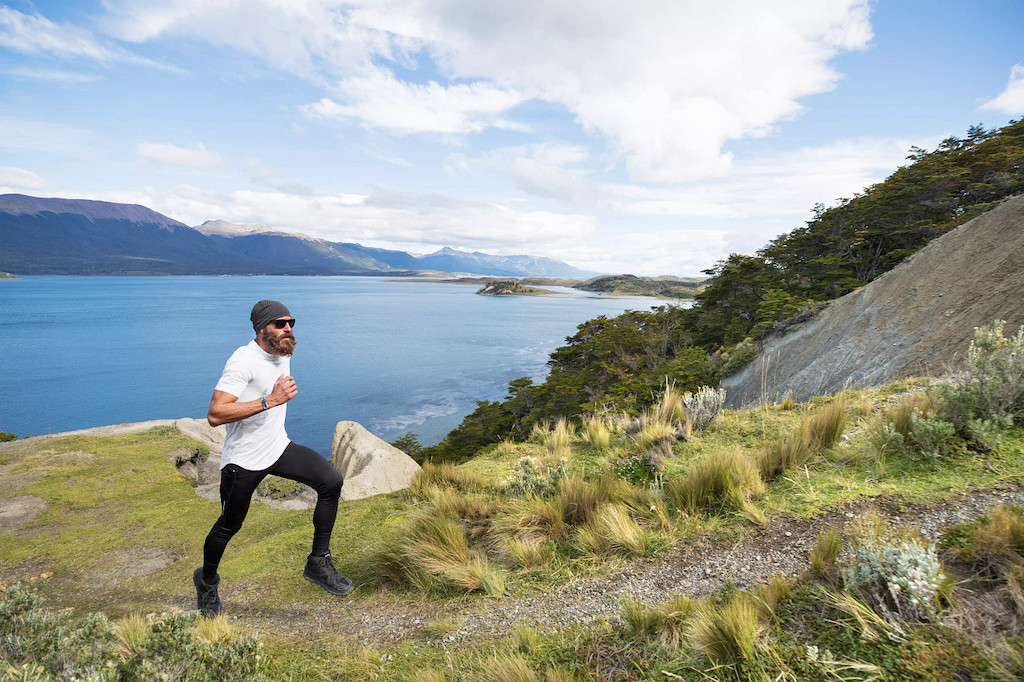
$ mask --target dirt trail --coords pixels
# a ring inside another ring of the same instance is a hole
[[[550,592],[522,598],[511,596],[498,599],[472,598],[439,606],[397,604],[395,599],[379,605],[327,598],[292,605],[291,609],[273,612],[233,602],[232,594],[225,593],[225,608],[246,626],[267,637],[294,636],[313,638],[326,634],[341,634],[362,644],[389,645],[408,640],[422,640],[427,644],[452,645],[471,637],[508,636],[521,624],[550,629],[589,623],[599,618],[616,619],[621,599],[628,596],[655,604],[680,591],[695,598],[716,592],[728,581],[745,588],[776,575],[796,575],[808,567],[808,553],[822,530],[831,527],[841,528],[870,507],[877,509],[894,524],[920,527],[923,536],[933,541],[949,526],[971,520],[1000,504],[1024,504],[1024,488],[1017,486],[976,492],[929,505],[891,505],[884,500],[863,502],[808,520],[772,519],[766,527],[737,543],[707,542],[674,550],[667,559],[651,563],[630,564],[609,577],[582,579]],[[458,625],[458,630],[440,640],[429,640],[425,630],[431,622],[446,620]]]

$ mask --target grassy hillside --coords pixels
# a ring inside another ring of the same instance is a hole
[[[713,278],[696,294],[691,308],[668,305],[646,311],[631,311],[612,319],[600,318],[583,323],[549,359],[550,373],[544,382],[535,386],[528,378],[512,381],[506,400],[483,403],[438,445],[425,449],[430,457],[460,461],[472,456],[479,448],[507,437],[524,439],[534,424],[609,409],[637,412],[651,405],[660,384],[669,381],[687,390],[718,383],[720,378],[757,355],[759,339],[796,321],[807,319],[828,302],[876,279],[939,236],[994,207],[1002,199],[1024,192],[1024,119],[990,132],[973,126],[963,139],[950,137],[931,152],[912,148],[907,165],[897,168],[886,180],[832,206],[816,205],[813,220],[775,239],[755,255],[733,254],[705,272]]]
[[[952,383],[922,380],[796,404],[785,403],[748,411],[719,411],[720,393],[663,391],[656,406],[635,419],[611,415],[535,431],[524,443],[499,443],[464,465],[426,465],[410,490],[342,505],[332,545],[341,570],[359,586],[349,598],[332,598],[300,578],[311,532],[311,514],[254,506],[242,532],[232,541],[221,569],[225,618],[197,623],[189,575],[200,562],[202,540],[219,509],[197,496],[171,459],[199,446],[166,427],[131,436],[39,438],[0,445],[0,580],[0,654],[3,679],[158,679],[219,679],[228,668],[247,672],[238,679],[447,679],[488,680],[657,679],[977,679],[1021,675],[1024,626],[1024,515],[1000,502],[1024,503],[1024,429],[1011,426],[1024,407],[1018,351],[1024,340],[989,330],[979,337],[969,374]],[[994,376],[978,376],[978,367],[1000,368]]]

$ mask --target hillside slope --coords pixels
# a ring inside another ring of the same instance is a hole
[[[867,285],[835,301],[811,319],[764,339],[761,354],[722,381],[730,408],[751,405],[763,397],[775,402],[788,393],[799,401],[841,390],[848,383],[853,388],[876,386],[904,375],[941,375],[970,344],[974,328],[1002,318],[1011,332],[1024,322],[1024,196],[1017,196],[936,240],[897,267]]]

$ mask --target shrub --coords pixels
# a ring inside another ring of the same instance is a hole
[[[1010,339],[1003,335],[1004,320],[996,320],[992,325],[977,328],[968,350],[963,370],[952,383],[941,388],[948,416],[963,436],[970,437],[968,423],[972,420],[986,421],[1007,427],[1024,413],[1024,325]]]
[[[518,496],[547,496],[552,495],[557,491],[558,483],[567,475],[567,460],[561,459],[553,465],[549,465],[532,457],[526,457],[519,460],[513,465],[511,473],[501,488],[509,495]]]
[[[150,680],[155,679],[222,680],[268,680],[268,660],[257,637],[239,635],[223,623],[219,626],[204,623],[197,612],[167,612],[149,617],[131,616],[112,624],[102,613],[76,617],[68,610],[55,612],[45,608],[35,589],[19,583],[0,588],[0,659],[12,667],[19,666],[18,676],[9,678],[35,680],[72,679]],[[210,627],[228,628],[229,636],[210,637]]]
[[[898,617],[904,620],[925,622],[931,619],[937,605],[936,598],[943,577],[934,545],[915,540],[895,541],[879,537],[857,538],[854,543],[855,555],[851,564],[843,569],[842,574],[845,587],[861,596],[879,614],[889,619]]]
[[[685,419],[688,432],[702,430],[715,418],[724,405],[725,389],[713,389],[709,387],[702,387],[695,393],[686,392],[682,398]]]
[[[665,484],[665,498],[675,509],[690,512],[711,511],[728,509],[743,510],[747,508],[750,496],[764,491],[764,484],[759,474],[757,465],[740,450],[731,449],[695,461],[682,477],[670,479]]]

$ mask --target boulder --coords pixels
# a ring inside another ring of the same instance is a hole
[[[404,452],[392,446],[368,431],[358,423],[350,421],[341,421],[336,426],[332,447],[332,465],[343,475],[345,480],[342,492],[342,500],[359,499],[407,488],[420,466]]]
[[[215,454],[218,459],[222,451],[226,433],[225,426],[212,427],[205,419],[201,420],[189,418],[179,418],[174,423],[177,429],[184,435],[209,446],[211,456]]]

